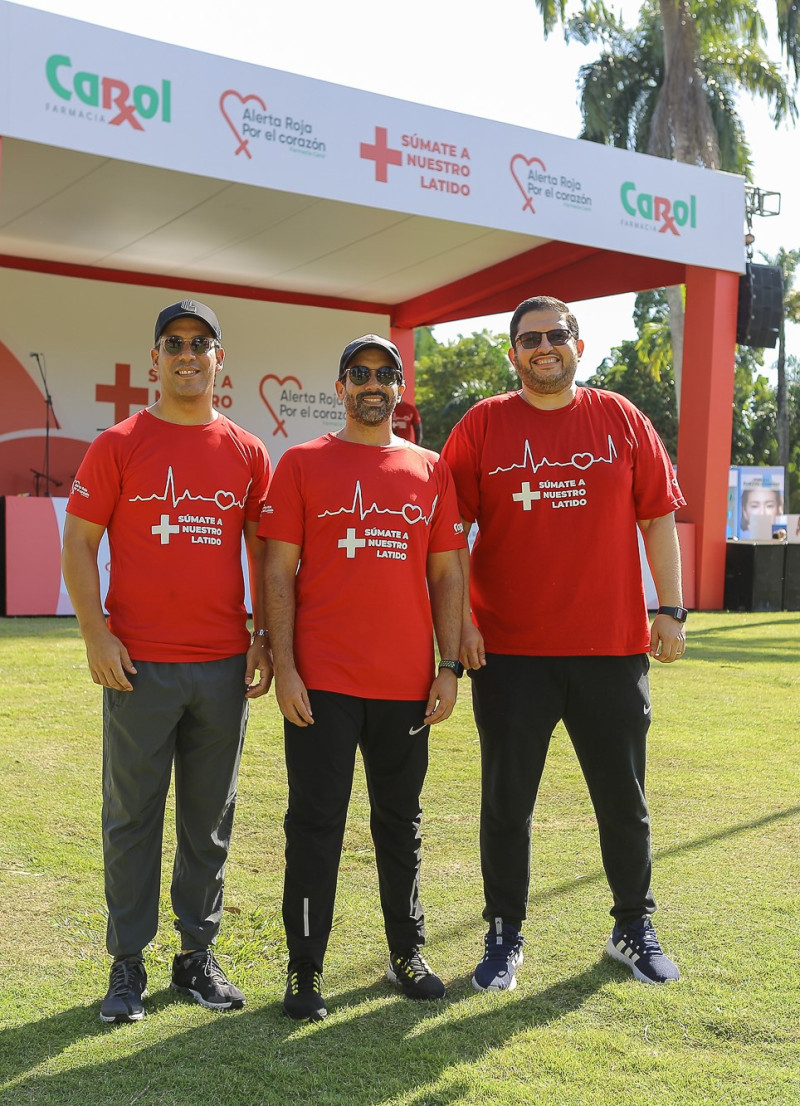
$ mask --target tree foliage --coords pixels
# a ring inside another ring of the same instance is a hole
[[[435,342],[433,349],[426,343],[427,352],[420,357],[416,366],[415,397],[422,421],[425,446],[439,451],[453,426],[474,403],[485,397],[516,389],[519,385],[519,380],[507,357],[508,335],[491,334],[487,329],[443,345]]]

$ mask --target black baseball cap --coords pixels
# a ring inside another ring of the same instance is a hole
[[[216,315],[210,307],[198,301],[187,299],[171,305],[163,309],[158,316],[155,326],[154,345],[157,345],[164,330],[169,323],[178,318],[191,317],[200,319],[211,329],[216,339],[221,342],[221,329]]]
[[[339,366],[339,376],[341,380],[352,358],[366,348],[379,348],[388,353],[402,376],[404,375],[402,359],[398,349],[391,341],[375,334],[366,334],[350,342],[345,348],[341,356]]]

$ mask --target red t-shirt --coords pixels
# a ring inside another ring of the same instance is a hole
[[[123,642],[134,660],[178,662],[213,660],[244,653],[248,647],[241,554],[244,521],[258,519],[269,481],[270,462],[262,441],[221,415],[208,425],[183,425],[162,421],[144,410],[106,430],[91,444],[76,476],[66,511],[107,528],[111,553],[109,590],[106,602],[110,629]]]
[[[421,427],[421,418],[415,405],[402,400],[395,406],[392,416],[392,428],[395,435],[416,443],[417,438],[415,428]]]
[[[454,477],[463,518],[478,521],[479,531],[471,556],[471,606],[489,652],[522,655],[630,655],[648,651],[650,636],[639,556],[636,522],[667,515],[685,503],[663,444],[648,419],[624,397],[609,392],[581,387],[569,407],[545,411],[529,405],[519,392],[490,397],[471,408],[453,430],[443,450]]]
[[[290,448],[278,463],[258,531],[259,537],[276,539],[302,547],[296,585],[295,662],[306,687],[368,698],[404,700],[427,699],[433,677],[433,627],[426,580],[427,555],[462,548],[465,542],[450,471],[435,453],[410,444],[382,447],[346,442],[331,434]]]

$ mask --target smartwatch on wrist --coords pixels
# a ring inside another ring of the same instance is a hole
[[[440,669],[448,669],[454,672],[455,676],[459,679],[463,676],[464,668],[459,660],[440,660],[438,667]]]
[[[660,606],[657,611],[657,614],[666,614],[670,616],[681,623],[686,623],[689,611],[683,607],[677,606]]]

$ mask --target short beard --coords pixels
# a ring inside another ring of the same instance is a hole
[[[518,374],[525,385],[532,391],[539,394],[556,394],[569,388],[574,380],[575,372],[571,366],[562,364],[562,371],[556,375],[551,374],[540,376],[535,370],[528,368],[523,370],[517,369]]]
[[[380,406],[367,405],[363,402],[369,393],[363,393],[356,396],[345,392],[344,401],[346,413],[352,419],[365,426],[373,426],[378,425],[390,419],[395,405],[391,398],[381,394],[384,403]]]

